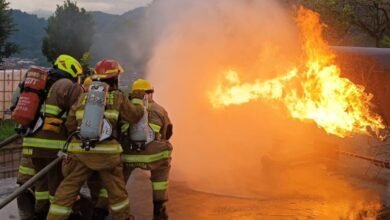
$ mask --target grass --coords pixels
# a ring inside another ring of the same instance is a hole
[[[7,138],[14,134],[15,134],[15,122],[11,120],[2,120],[4,121],[0,121],[0,141],[2,141]]]

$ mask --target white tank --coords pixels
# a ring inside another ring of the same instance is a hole
[[[134,124],[130,129],[130,139],[134,142],[141,142],[147,144],[154,140],[155,136],[154,132],[149,125],[148,117],[148,113],[147,109],[148,103],[145,97],[144,102],[144,114],[143,116],[138,123]]]
[[[104,114],[106,103],[106,98],[109,89],[109,85],[105,83],[97,81],[94,81],[90,86],[86,101],[83,118],[80,128],[80,135],[81,139],[88,140],[99,140],[102,130],[103,126]]]

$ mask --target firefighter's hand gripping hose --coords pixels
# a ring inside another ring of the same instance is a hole
[[[21,186],[16,190],[5,198],[0,202],[0,210],[4,207],[33,185],[36,181],[42,177],[47,173],[57,164],[61,162],[63,158],[67,156],[67,152],[69,145],[70,142],[73,136],[77,135],[80,132],[76,131],[70,135],[66,141],[62,150],[58,153],[58,157],[49,164],[47,166],[37,173],[30,179]]]

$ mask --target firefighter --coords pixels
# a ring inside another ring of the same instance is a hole
[[[33,219],[34,213],[34,207],[35,201],[33,188],[30,188],[17,197],[17,204],[18,208],[19,216],[21,220],[26,220]],[[31,156],[32,151],[28,149],[23,149],[21,153],[21,158],[17,175],[17,181],[16,179],[17,184],[21,186],[36,174],[36,172],[32,163]],[[19,84],[12,97],[10,110],[13,111],[16,107],[16,106],[23,82],[19,83]]]
[[[80,139],[83,126],[82,122],[86,115],[92,112],[84,112],[90,105],[88,96],[91,92],[83,94],[75,105],[71,108],[66,125],[70,132],[76,131],[80,125],[81,127],[79,136],[74,136],[68,150],[68,155],[63,162],[62,167],[64,178],[55,195],[54,201],[51,205],[48,216],[48,220],[67,219],[71,212],[71,208],[79,193],[79,190],[90,175],[97,171],[103,186],[107,193],[111,211],[113,218],[122,220],[131,218],[128,198],[123,175],[122,163],[120,156],[122,148],[116,138],[118,132],[116,128],[119,121],[123,120],[131,124],[135,123],[143,116],[143,107],[141,103],[137,105],[132,104],[123,93],[118,90],[118,75],[124,71],[119,63],[113,60],[102,60],[96,64],[95,69],[96,73],[92,76],[94,80],[103,82],[109,84],[109,89],[104,110],[104,119],[109,121],[112,130],[112,134],[108,139],[98,142],[87,151],[85,149],[88,144],[85,139]],[[92,114],[87,117],[92,117]]]
[[[104,220],[109,214],[109,210],[108,197],[107,190],[103,188],[98,174],[95,170],[90,176],[87,181],[87,185],[90,190],[91,205],[93,206],[92,215],[92,219],[97,220],[101,219]],[[83,82],[83,86],[84,92],[88,92],[90,86],[92,82],[93,81],[91,76],[87,76],[84,80]],[[94,70],[90,71],[93,72]]]
[[[77,83],[78,77],[82,75],[82,68],[79,62],[74,58],[68,55],[62,54],[55,60],[54,67],[49,72],[49,78],[46,87],[48,91],[47,95],[41,108],[41,112],[44,117],[40,129],[32,135],[27,136],[23,138],[23,152],[31,155],[34,170],[38,172],[45,167],[56,158],[59,150],[63,148],[67,136],[64,124],[68,110],[76,101],[78,97],[82,92],[81,86]],[[34,215],[35,219],[45,219],[50,205],[50,201],[53,197],[58,186],[62,180],[61,165],[59,164],[52,169],[42,178],[35,183],[35,211]]]
[[[121,139],[124,140],[123,146],[124,150],[122,157],[124,164],[124,177],[127,182],[130,176],[135,167],[151,171],[151,180],[153,192],[153,212],[155,220],[160,220],[168,219],[165,204],[167,200],[168,177],[169,177],[172,147],[169,140],[172,135],[172,124],[165,109],[154,101],[153,96],[154,90],[151,83],[143,79],[137,79],[132,85],[131,98],[136,94],[145,93],[148,105],[147,110],[148,117],[147,120],[149,126],[154,133],[154,140],[141,148],[135,147],[132,143],[128,144],[126,142],[129,138],[125,136],[132,136],[126,131]],[[125,125],[121,127],[124,132],[129,126]]]
[[[19,214],[20,219],[23,220],[29,220],[33,219],[34,215],[34,208],[35,204],[34,189],[30,188],[17,197],[17,203]],[[21,160],[19,166],[17,177],[17,184],[21,186],[22,185],[35,175],[36,172],[32,163],[31,155],[32,151],[26,148],[22,150]]]

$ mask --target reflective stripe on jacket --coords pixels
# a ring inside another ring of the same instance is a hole
[[[24,136],[22,145],[23,147],[38,148],[47,149],[51,150],[62,149],[65,143],[65,140],[55,140],[43,138],[31,137],[25,137]]]
[[[171,156],[172,151],[170,150],[166,150],[158,153],[146,155],[127,154],[123,154],[122,157],[122,161],[128,163],[146,163],[146,164],[155,162],[161,160],[170,158]]]
[[[80,140],[74,139],[73,139],[68,149],[69,152],[80,153],[93,153],[112,154],[117,154],[122,152],[123,151],[121,146],[117,141],[113,140],[109,141],[105,141],[101,143],[97,143],[94,148],[92,148],[88,151],[87,151],[81,147],[82,144]]]

